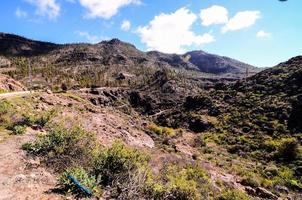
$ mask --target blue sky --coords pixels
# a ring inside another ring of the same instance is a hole
[[[157,50],[169,53],[181,53],[192,50],[202,50],[212,53],[230,57],[261,67],[273,66],[294,56],[302,54],[302,0],[289,0],[283,3],[276,0],[11,0],[1,2],[0,11],[2,19],[0,23],[0,31],[22,35],[34,39],[59,43],[88,42],[95,43],[105,39],[117,38],[132,43],[142,50]]]

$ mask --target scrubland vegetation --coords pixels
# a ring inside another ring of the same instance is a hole
[[[51,104],[50,109],[35,109],[32,104],[33,98],[17,98],[0,101],[0,122],[1,130],[5,129],[9,131],[11,137],[23,137],[29,128],[41,131],[35,140],[22,144],[29,157],[41,160],[43,166],[52,171],[58,176],[58,191],[63,194],[81,197],[86,195],[69,179],[70,175],[91,191],[94,197],[103,197],[117,199],[175,199],[192,200],[199,199],[220,200],[271,199],[292,197],[297,199],[301,198],[302,186],[302,150],[301,123],[302,111],[301,58],[295,58],[287,63],[260,73],[244,81],[225,84],[220,82],[208,84],[188,76],[180,70],[175,70],[138,67],[129,72],[137,78],[121,79],[120,67],[107,69],[102,66],[82,68],[60,68],[54,65],[40,66],[33,62],[34,85],[38,88],[49,88],[59,96],[75,101],[82,105],[79,113],[97,113],[91,107],[111,108],[124,114],[131,123],[114,129],[121,129],[132,136],[129,127],[134,126],[155,141],[153,150],[131,146],[124,141],[118,140],[107,146],[92,131],[88,131],[80,124],[71,120],[64,124],[64,117],[60,111],[64,107],[78,109],[73,103]],[[23,77],[29,72],[24,58],[15,59],[16,71],[7,72],[13,77],[28,83]],[[88,87],[93,89],[84,94],[67,93],[69,89]],[[156,159],[157,154],[161,154],[163,166],[159,166]],[[38,103],[42,99],[38,97],[34,100]],[[99,85],[107,87],[98,90]],[[111,90],[117,86],[120,90]]]

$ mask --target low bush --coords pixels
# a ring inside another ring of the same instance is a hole
[[[150,126],[148,127],[150,131],[160,136],[169,137],[171,137],[175,135],[176,134],[174,129],[172,128],[159,126],[155,124],[150,124],[152,125],[148,125]]]
[[[238,190],[225,190],[227,191],[223,191],[217,199],[220,200],[251,200],[251,198],[250,198],[244,193]]]
[[[52,110],[44,112],[41,114],[35,114],[29,113],[23,114],[23,124],[30,126],[37,125],[41,127],[45,127],[51,120],[54,116],[55,116],[56,112],[55,110]]]
[[[201,199],[206,198],[202,195],[206,195],[208,191],[206,193],[207,187],[207,182],[208,178],[205,172],[200,168],[196,166],[190,166],[181,170],[178,166],[170,166],[162,173],[162,177],[158,177],[156,178],[152,177],[147,180],[146,185],[146,190],[148,194],[151,199],[175,199],[190,200]]]
[[[259,187],[260,185],[260,179],[256,176],[257,175],[253,173],[249,173],[245,175],[244,175],[241,181],[241,185],[242,184],[246,186],[250,186],[256,188],[254,187]]]
[[[128,148],[119,141],[117,141],[110,147],[102,150],[99,155],[95,159],[94,170],[97,177],[100,176],[102,180],[102,184],[107,185],[112,185],[113,181],[116,184],[126,181],[131,173],[139,169],[147,166],[149,159],[149,157],[135,149]]]
[[[0,104],[0,125],[4,125],[9,123],[10,121],[10,117],[6,116],[11,112],[12,106],[9,102],[8,102],[4,100],[5,101],[1,101]]]
[[[92,192],[94,196],[101,196],[102,192],[99,186],[99,180],[96,179],[95,176],[91,176],[86,170],[80,167],[75,167],[77,168],[71,168],[64,171],[59,178],[59,188],[67,194],[70,193],[75,195],[79,197],[80,196],[89,196],[89,194],[85,193],[79,189],[79,187],[75,185],[75,183],[70,180],[71,176],[75,178],[80,184],[91,192]]]
[[[11,104],[8,102],[4,100],[5,101],[1,101],[0,104],[0,114],[2,115],[7,114],[11,107]]]
[[[7,93],[8,91],[4,89],[0,89],[0,94]]]
[[[89,133],[78,127],[67,129],[61,126],[56,125],[52,127],[48,134],[40,135],[36,141],[31,143],[27,143],[23,145],[23,149],[29,153],[36,156],[42,156],[44,159],[46,164],[51,166],[60,171],[60,170],[64,169],[81,164],[83,166],[89,165],[92,161],[92,154],[98,149],[98,145],[95,137],[93,134]]]
[[[22,135],[26,133],[26,126],[20,125],[16,125],[10,128],[12,132],[13,135]]]
[[[295,161],[299,154],[299,143],[297,139],[295,138],[285,138],[287,139],[282,139],[276,153],[276,158],[282,161],[287,162]]]

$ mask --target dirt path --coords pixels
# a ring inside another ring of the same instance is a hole
[[[0,94],[0,99],[9,98],[9,97],[22,96],[26,96],[32,94],[30,91],[19,91],[21,92],[16,92],[6,93]]]
[[[22,144],[33,139],[36,133],[30,129],[28,134],[21,136],[10,136],[6,133],[0,130],[0,196],[0,200],[45,200],[49,199],[55,200],[62,199],[59,195],[51,193],[50,194],[50,190],[54,188],[56,183],[55,177],[48,172],[42,167],[39,166],[39,162],[30,159],[26,157],[25,153],[21,148]]]

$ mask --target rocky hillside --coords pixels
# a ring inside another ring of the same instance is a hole
[[[247,69],[249,70],[249,73],[254,74],[260,71],[260,70],[250,65],[236,60],[231,58],[219,56],[217,55],[207,53],[203,51],[193,51],[185,54],[184,57],[187,58],[188,62],[191,63],[199,69],[200,71],[208,73],[219,74],[231,73],[240,74],[245,74]]]
[[[301,145],[301,90],[300,92],[302,63],[301,57],[296,57],[273,68],[264,71],[243,81],[225,84],[220,82],[206,88],[203,83],[168,68],[138,71],[141,75],[130,88],[123,85],[133,80],[131,74],[122,73],[110,83],[109,87],[78,89],[67,91],[66,85],[58,90],[37,93],[23,97],[13,97],[0,101],[0,147],[2,154],[9,154],[15,162],[0,154],[1,164],[12,167],[0,171],[4,187],[0,189],[0,193],[12,198],[39,196],[53,199],[76,198],[89,195],[77,190],[66,175],[71,174],[93,192],[93,196],[108,199],[186,199],[243,200],[258,199],[262,200],[273,199],[301,199],[302,184],[301,175],[302,150]],[[77,79],[82,81],[92,75],[84,71],[74,71]],[[41,76],[51,80],[53,71],[59,69],[52,66],[48,71],[41,71]],[[70,72],[61,70],[62,76],[68,76]],[[26,59],[20,58],[19,64],[26,63]],[[111,43],[121,43],[115,40]],[[99,43],[103,46],[108,43]],[[33,69],[39,71],[38,67]]]
[[[149,67],[167,67],[171,68],[193,70],[199,72],[208,73],[217,75],[232,74],[237,78],[245,76],[246,67],[248,68],[251,74],[252,74],[260,70],[252,66],[233,59],[211,54],[201,51],[190,52],[183,55],[170,54],[166,54],[158,52],[143,52],[139,50],[134,46],[128,43],[123,42],[117,39],[102,42],[94,45],[88,44],[72,44],[60,45],[49,43],[31,40],[18,36],[10,34],[0,33],[0,55],[11,57],[20,56],[37,57],[32,61],[37,63],[42,61],[50,64],[64,66],[71,64],[75,64],[78,66],[95,65],[108,66],[115,66],[134,67],[138,66]]]
[[[22,84],[7,76],[3,75],[0,74],[0,93],[3,92],[7,92],[20,91],[24,91],[25,89],[25,88]]]
[[[124,101],[128,100],[131,107],[141,114],[150,118],[154,123],[163,127],[169,127],[175,129],[182,128],[196,133],[195,143],[189,145],[195,149],[202,148],[201,158],[210,153],[210,162],[214,161],[224,168],[231,167],[234,173],[240,177],[238,181],[251,196],[261,196],[259,192],[265,190],[270,197],[265,197],[261,199],[275,199],[288,197],[291,192],[298,194],[302,191],[301,167],[302,159],[301,135],[302,103],[302,57],[299,56],[257,74],[244,81],[228,84],[219,83],[205,90],[191,82],[187,85],[180,80],[180,78],[168,72],[157,73],[151,80],[149,85],[135,89],[120,98]],[[162,145],[174,146],[178,147],[177,139],[166,139],[162,141]],[[240,160],[240,166],[233,159],[237,156],[246,160]],[[297,199],[302,197],[297,195]]]
[[[22,182],[8,182],[19,178],[12,175],[12,170],[0,170],[0,174],[4,177],[2,193],[19,195],[14,188],[29,185],[31,189],[37,187],[38,195],[48,188],[54,188],[47,194],[58,196],[63,199],[69,195],[74,199],[79,195],[89,196],[73,186],[67,175],[72,174],[93,192],[93,196],[108,199],[159,199],[268,200],[302,199],[302,138],[301,134],[302,102],[302,57],[298,56],[276,66],[258,73],[246,79],[237,80],[247,68],[252,71],[254,68],[229,58],[211,55],[201,51],[190,52],[184,55],[173,55],[156,52],[141,52],[132,45],[115,39],[93,45],[83,44],[59,45],[45,53],[40,53],[27,57],[10,55],[1,57],[2,69],[8,66],[13,70],[6,73],[26,84],[29,80],[27,75],[31,72],[33,84],[38,84],[53,89],[22,97],[14,97],[0,102],[0,148],[5,154],[11,146],[24,154],[21,158],[17,153],[12,153],[18,162],[13,163],[4,156],[0,156],[1,161],[13,166],[20,173]],[[43,181],[41,175],[36,178],[31,176],[38,169],[52,173],[50,178],[40,188],[35,185]],[[35,164],[23,170],[24,161]],[[234,75],[232,81],[224,81],[230,74]],[[4,85],[12,80],[5,76]],[[28,143],[21,144],[15,140],[20,139]],[[34,190],[30,191],[24,195],[31,196]],[[37,182],[30,181],[35,178]]]

